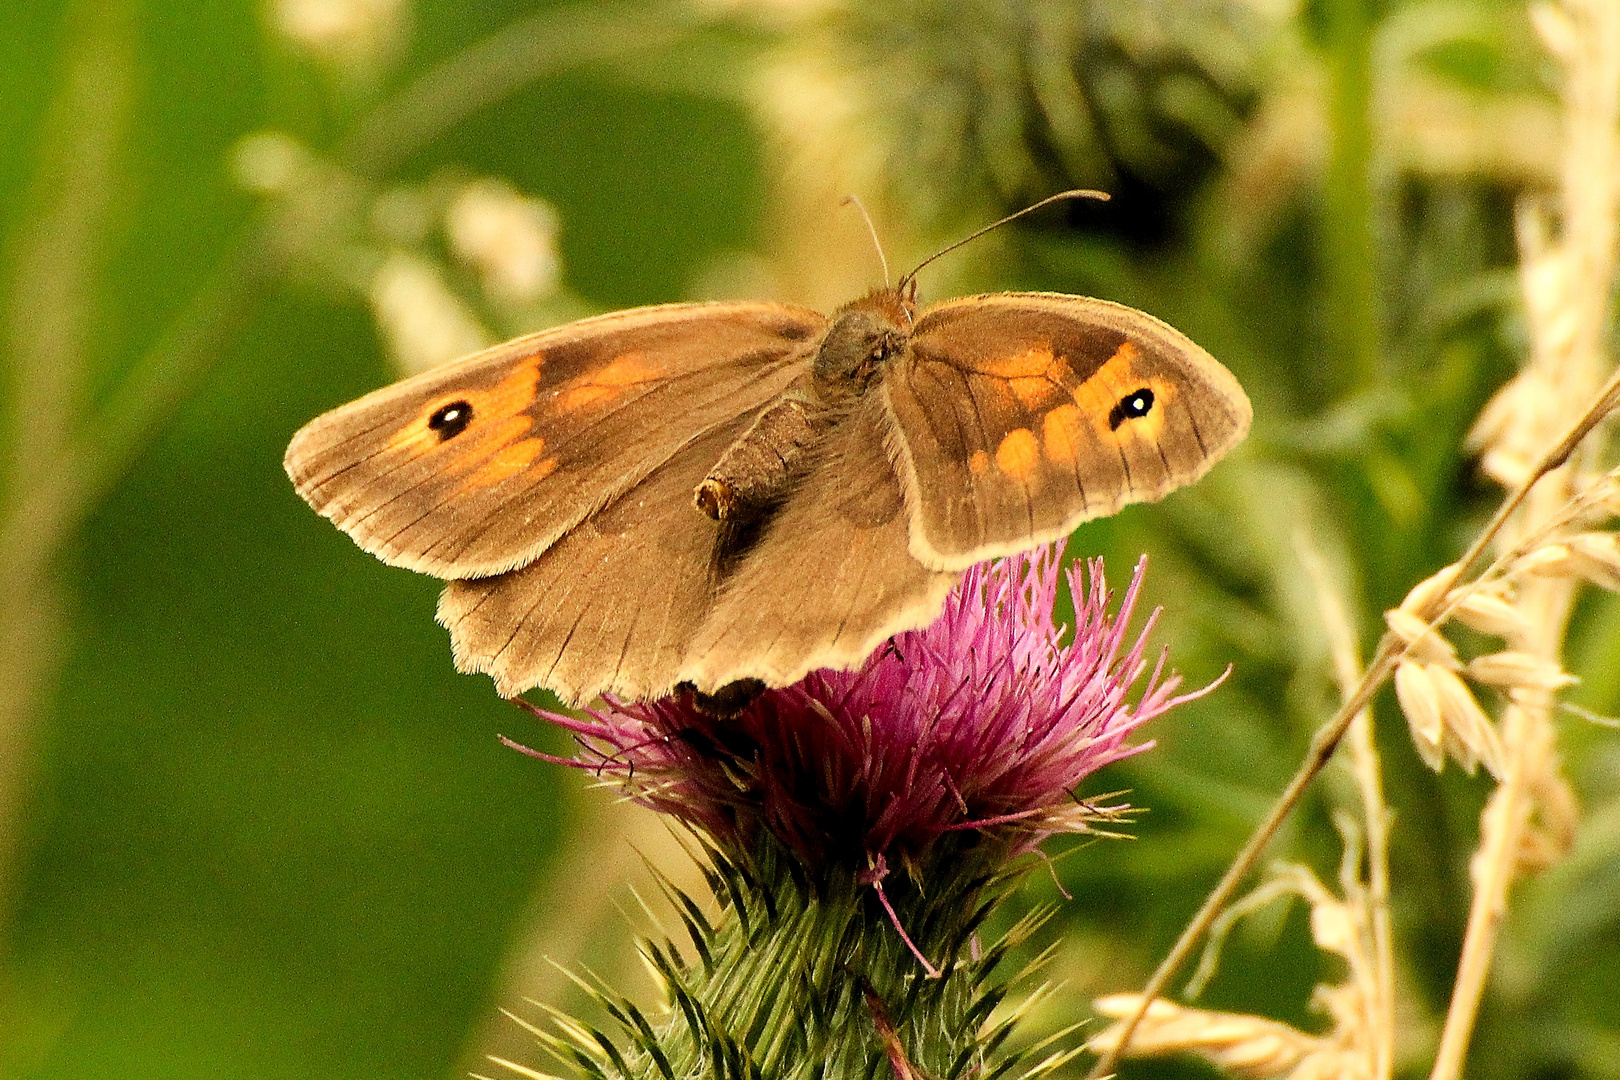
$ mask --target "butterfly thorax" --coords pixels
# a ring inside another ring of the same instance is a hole
[[[913,321],[914,304],[897,290],[884,287],[838,309],[816,351],[808,377],[798,381],[760,412],[755,421],[724,453],[694,492],[697,507],[716,521],[756,515],[780,502],[792,485],[807,454],[849,415],[867,391],[881,381],[891,359],[903,349]]]
[[[843,306],[837,311],[817,353],[813,367],[818,392],[832,404],[849,395],[858,396],[880,379],[889,359],[900,351],[909,335],[913,321],[914,305],[893,288],[884,288]]]

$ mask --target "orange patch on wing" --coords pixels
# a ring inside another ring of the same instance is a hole
[[[543,355],[536,353],[523,359],[494,386],[483,390],[448,390],[426,403],[415,418],[389,440],[388,449],[404,449],[414,458],[455,440],[441,440],[439,433],[428,427],[430,418],[444,406],[460,401],[465,401],[472,410],[472,419],[458,438],[469,435],[480,435],[492,425],[499,425],[504,432],[511,426],[502,423],[516,417],[534,403]],[[527,428],[529,421],[525,416],[519,433]],[[510,441],[516,435],[505,435],[498,442]]]
[[[1075,388],[1072,394],[1079,413],[1092,424],[1100,438],[1111,439],[1113,434],[1108,425],[1107,418],[1113,403],[1113,387],[1102,380],[1101,371]]]
[[[487,413],[504,418],[523,411],[533,404],[543,358],[542,354],[537,353],[526,358],[485,395],[484,405]]]
[[[1018,480],[1024,480],[1032,474],[1039,464],[1041,456],[1040,445],[1032,431],[1026,428],[1018,428],[1008,433],[998,446],[995,454],[997,467],[1003,474]]]
[[[1062,394],[1061,388],[1045,376],[1038,377],[1018,377],[1007,380],[1012,392],[1029,412],[1038,413],[1048,406]]]
[[[425,419],[418,419],[409,424],[390,438],[386,448],[393,450],[406,450],[413,458],[433,450],[441,441],[436,433],[429,428]],[[448,402],[434,403],[435,410]]]
[[[1050,345],[1038,344],[1022,353],[988,359],[981,370],[988,374],[1007,379],[1034,378],[1044,377],[1055,359]]]
[[[1081,410],[1090,421],[1099,439],[1106,445],[1117,446],[1127,439],[1142,435],[1153,437],[1162,423],[1157,387],[1163,380],[1146,378],[1137,374],[1135,368],[1140,355],[1137,347],[1132,341],[1124,341],[1105,363],[1087,379],[1074,389],[1073,395]],[[1110,427],[1109,417],[1114,407],[1122,397],[1143,386],[1152,387],[1156,395],[1155,406],[1146,417],[1126,422],[1116,429]],[[1149,420],[1157,421],[1151,432],[1147,430]]]
[[[447,471],[458,473],[478,469],[497,459],[532,427],[532,418],[526,415],[515,415],[494,422],[480,432],[480,438],[458,449],[454,442],[448,445],[457,452],[444,463],[443,468]]]
[[[491,486],[530,469],[531,464],[545,449],[545,439],[538,437],[530,437],[504,446],[467,478],[464,486],[471,487]],[[555,468],[555,458],[549,459],[551,468]],[[548,468],[541,476],[549,474]]]
[[[982,370],[987,374],[1005,380],[1010,390],[1028,412],[1042,413],[1063,397],[1075,380],[1074,372],[1064,357],[1054,354],[1049,344],[1039,344],[1021,353],[988,361]]]
[[[660,377],[660,370],[646,359],[646,355],[636,351],[622,354],[600,369],[580,375],[559,391],[557,406],[564,411],[572,411],[615,399],[623,393],[626,388],[655,380]]]
[[[968,461],[968,467],[971,474],[975,476],[981,476],[987,473],[990,467],[989,454],[983,450],[977,450],[970,457]]]
[[[1073,464],[1079,451],[1080,435],[1083,419],[1080,409],[1074,404],[1065,404],[1049,411],[1043,419],[1043,446],[1047,459],[1064,464]]]

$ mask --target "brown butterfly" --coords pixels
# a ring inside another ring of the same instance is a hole
[[[998,293],[952,300],[918,311],[914,271],[896,287],[877,290],[827,316],[776,302],[677,304],[617,312],[519,338],[375,392],[313,420],[293,437],[284,464],[301,497],[382,561],[449,580],[437,607],[461,671],[490,673],[504,697],[541,685],[575,704],[607,691],[630,699],[660,696],[685,683],[706,695],[752,680],[783,686],[820,667],[855,667],[888,636],[932,621],[964,567],[1067,535],[1079,523],[1194,482],[1247,433],[1252,408],[1234,376],[1189,339],[1150,315],[1106,301],[1049,293]]]

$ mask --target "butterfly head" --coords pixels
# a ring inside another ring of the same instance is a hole
[[[843,306],[835,314],[815,360],[815,377],[825,387],[847,387],[860,392],[879,378],[890,357],[898,353],[911,334],[915,312],[915,301],[897,289],[884,288]]]

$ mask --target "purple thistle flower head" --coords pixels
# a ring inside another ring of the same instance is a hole
[[[766,829],[811,867],[842,863],[879,882],[889,865],[919,865],[943,837],[998,839],[1003,858],[1028,850],[1054,832],[1078,832],[1120,808],[1082,803],[1073,792],[1091,772],[1152,745],[1126,741],[1139,725],[1204,691],[1176,697],[1180,676],[1163,677],[1162,653],[1135,705],[1126,696],[1148,667],[1144,652],[1157,610],[1129,646],[1125,640],[1147,560],[1139,561],[1117,614],[1111,617],[1101,558],[1091,560],[1086,582],[1077,563],[1066,569],[1077,623],[1071,639],[1052,614],[1059,587],[1061,544],[968,569],[934,624],[897,635],[853,671],[816,671],[794,685],[766,691],[733,716],[717,717],[698,710],[688,694],[642,703],[611,699],[579,718],[530,707],[534,713],[572,732],[583,746],[579,757],[563,762],[615,777],[636,801],[693,825],[725,847],[744,847]]]

